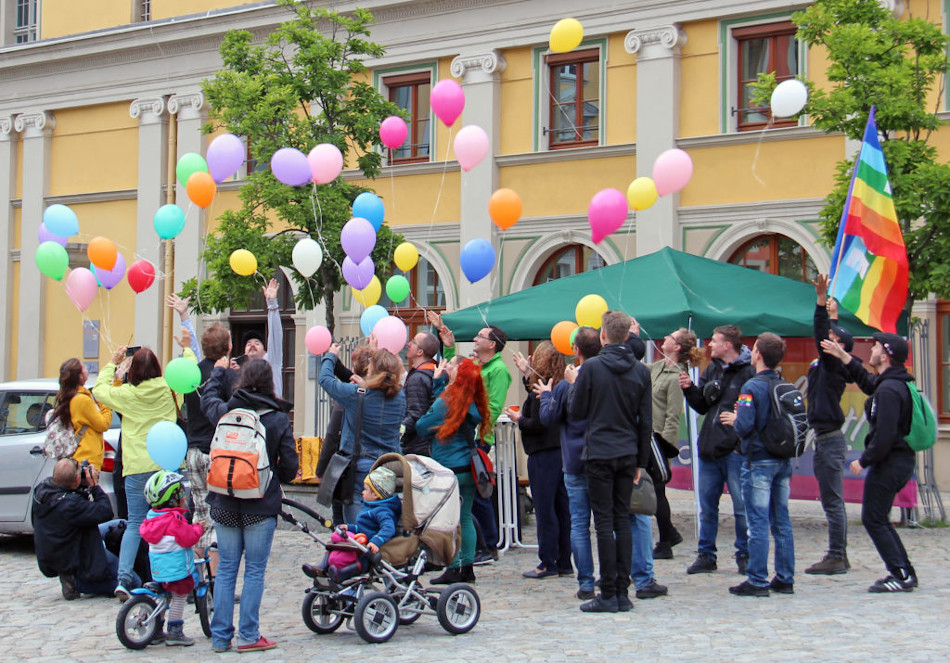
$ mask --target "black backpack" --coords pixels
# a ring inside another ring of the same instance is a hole
[[[802,392],[793,385],[781,378],[772,378],[767,380],[770,399],[770,414],[766,429],[759,434],[767,452],[778,458],[786,459],[800,456],[804,452],[808,430],[805,402]]]

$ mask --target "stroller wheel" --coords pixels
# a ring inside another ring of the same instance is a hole
[[[382,592],[376,591],[365,594],[357,605],[354,615],[354,625],[357,632],[367,643],[381,643],[390,639],[396,631],[399,625],[399,617],[398,608],[393,598]]]
[[[326,594],[319,592],[311,592],[306,595],[302,608],[303,621],[309,629],[318,634],[328,634],[337,630],[342,624],[344,620],[343,616],[332,611],[337,607],[334,600]]]
[[[480,616],[480,600],[474,589],[467,584],[455,583],[445,588],[439,598],[436,611],[440,623],[445,630],[454,635],[466,633],[476,625]]]
[[[399,611],[399,621],[400,625],[410,625],[417,621],[429,607],[429,603],[421,600],[412,595],[404,606]],[[396,598],[401,605],[403,595],[398,595]]]

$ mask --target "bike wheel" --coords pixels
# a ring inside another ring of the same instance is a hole
[[[310,592],[306,596],[302,606],[303,621],[309,629],[318,634],[328,634],[337,630],[342,624],[344,620],[343,616],[334,612],[335,602],[326,594],[318,592]]]
[[[357,605],[354,614],[355,629],[363,640],[370,643],[381,643],[390,639],[395,633],[399,625],[399,617],[397,605],[389,595],[379,591],[366,593]]]
[[[443,628],[450,633],[457,635],[470,631],[478,622],[480,615],[480,600],[474,589],[467,584],[457,583],[445,587],[439,599],[436,610],[439,621]]]
[[[195,605],[203,633],[207,637],[211,638],[211,614],[213,611],[213,599],[210,584],[204,593],[199,595],[196,589],[195,594]]]
[[[161,622],[160,617],[147,621],[157,609],[157,603],[154,598],[146,595],[134,595],[121,606],[116,621],[116,632],[119,640],[125,647],[135,650],[140,650],[147,647],[157,632]]]

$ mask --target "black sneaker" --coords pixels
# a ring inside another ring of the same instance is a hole
[[[785,594],[794,594],[794,583],[787,583],[780,581],[777,577],[772,579],[769,585],[769,590],[776,593]]]
[[[744,581],[743,583],[729,588],[729,593],[740,596],[767,597],[771,594],[768,586],[760,587],[752,584],[748,581]]]
[[[867,589],[871,593],[883,593],[912,592],[916,584],[916,578],[914,584],[910,584],[910,580],[903,581],[891,575],[878,580]]]
[[[490,552],[486,551],[479,553],[475,554],[473,564],[476,565],[485,565],[493,563],[496,559]]]
[[[843,558],[834,557],[830,554],[826,554],[822,560],[808,567],[805,571],[806,574],[817,575],[830,575],[843,574],[847,572],[849,566]]]
[[[740,575],[746,575],[746,571],[748,563],[749,558],[747,554],[736,554],[737,572]]]
[[[670,542],[659,541],[653,550],[653,556],[654,560],[661,559],[673,559],[672,543]]]
[[[618,612],[627,612],[632,611],[634,607],[632,602],[627,594],[619,595],[618,593],[617,600],[618,608]]]
[[[62,594],[65,600],[70,601],[81,598],[81,593],[77,590],[74,576],[67,574],[60,574],[59,578],[61,585]]]
[[[668,588],[658,583],[653,579],[650,584],[636,590],[636,599],[649,599],[667,595],[668,593]]]
[[[674,528],[673,536],[670,541],[671,547],[675,546],[683,542],[683,538],[679,531]]]
[[[615,613],[619,611],[618,601],[616,597],[605,599],[602,595],[598,594],[591,600],[580,605],[580,610],[584,612],[607,613]]]
[[[576,597],[577,599],[585,601],[593,599],[596,597],[596,593],[592,590],[587,590],[579,589],[576,593]]]
[[[717,571],[717,563],[715,558],[709,555],[699,554],[693,564],[686,569],[687,574],[709,573]]]

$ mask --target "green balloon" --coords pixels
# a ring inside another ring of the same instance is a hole
[[[392,302],[399,303],[405,300],[410,295],[410,285],[408,280],[402,275],[393,275],[386,283],[385,289],[387,295]]]
[[[576,335],[581,328],[583,328],[583,326],[579,326],[573,330],[570,336],[569,340],[571,345],[573,346],[574,344]]]
[[[191,175],[197,172],[208,172],[209,170],[205,159],[197,153],[185,153],[179,160],[176,166],[176,176],[177,180],[181,186],[185,187]]]
[[[201,382],[201,371],[197,364],[191,360],[183,357],[172,360],[165,368],[165,380],[169,387],[174,391],[180,393],[189,393],[196,390]]]
[[[58,243],[53,241],[42,242],[38,248],[35,257],[38,268],[45,275],[55,280],[60,281],[64,276],[68,267],[69,259],[66,249]]]

